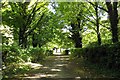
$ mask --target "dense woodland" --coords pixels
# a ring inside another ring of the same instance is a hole
[[[27,2],[2,2],[2,23],[0,28],[0,32],[2,35],[2,59],[3,75],[8,74],[15,74],[21,70],[28,71],[30,70],[28,66],[23,66],[19,65],[19,63],[30,62],[39,62],[43,60],[47,57],[51,55],[53,55],[53,49],[54,47],[66,49],[69,49],[70,53],[70,58],[82,58],[94,64],[98,64],[99,66],[103,66],[110,69],[117,69],[117,71],[120,71],[120,17],[120,2],[112,2],[111,0],[107,0],[110,2],[103,1],[105,2],[88,2],[90,1],[82,2],[39,2],[35,1]],[[64,54],[65,52],[66,51],[61,52]]]

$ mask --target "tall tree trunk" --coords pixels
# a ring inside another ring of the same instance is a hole
[[[98,3],[96,1],[95,6],[96,4],[95,8],[96,16],[96,20],[97,32],[98,44],[99,45],[101,45],[101,38],[99,28],[99,20],[98,7]]]
[[[22,26],[19,30],[19,46],[23,48],[27,48],[27,36],[25,34],[25,27],[22,28]]]
[[[42,46],[40,39],[38,37],[38,45],[40,49]],[[41,28],[39,28],[39,32],[38,32],[40,36],[41,32]]]
[[[25,34],[24,36],[23,40],[24,38],[23,42],[24,48],[27,48],[27,36]]]
[[[117,27],[118,23],[118,15],[117,6],[118,2],[113,2],[113,6],[111,3],[112,2],[106,2],[106,4],[108,11],[109,18],[110,22],[110,26],[112,31],[112,39],[113,43],[119,42],[118,41],[118,25]]]
[[[32,43],[33,47],[37,47],[37,42],[36,37],[34,32],[32,38]]]
[[[22,46],[22,40],[23,34],[22,36],[23,31],[22,33],[22,28],[20,28],[19,31],[19,46],[23,47]]]
[[[80,37],[76,38],[78,37],[76,35],[75,46],[77,48],[82,48],[82,38]],[[79,33],[78,36],[80,36]]]
[[[82,48],[82,38],[79,33],[78,27],[79,26],[74,24],[74,23],[71,23],[72,31],[72,38],[75,43],[75,47],[78,48]]]
[[[79,44],[78,48],[82,48],[82,39],[81,32],[82,30],[80,26],[81,26],[80,23],[81,25],[81,21],[78,16],[77,20],[78,24],[77,23],[78,33],[77,31],[78,37],[78,44]],[[80,16],[80,13],[77,15]]]

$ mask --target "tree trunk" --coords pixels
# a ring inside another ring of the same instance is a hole
[[[101,38],[99,28],[99,20],[98,7],[98,3],[96,2],[95,10],[96,14],[96,20],[97,32],[98,44],[99,45],[101,45]]]
[[[19,46],[23,48],[27,48],[27,36],[25,34],[25,28],[20,27],[22,28],[19,29]]]
[[[112,31],[112,42],[114,43],[118,42],[118,25],[117,27],[118,23],[118,15],[117,6],[118,2],[113,2],[113,7],[111,3],[112,2],[106,2],[106,4],[108,11],[109,18],[110,22],[110,26]]]
[[[75,47],[78,48],[82,48],[82,38],[80,37],[78,38],[76,38]],[[77,36],[76,35],[76,37],[77,37]]]
[[[75,23],[71,23],[72,31],[72,38],[75,43],[75,47],[78,48],[82,48],[82,37],[80,36],[78,26],[81,27],[78,25],[73,24]]]
[[[37,47],[37,42],[35,34],[33,33],[32,39],[32,43],[33,47]]]

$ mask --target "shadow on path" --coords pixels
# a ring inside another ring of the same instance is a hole
[[[89,68],[89,70],[87,66],[85,66],[85,64],[82,59],[77,60],[79,61],[73,60],[69,60],[69,56],[63,55],[57,55],[55,56],[51,56],[47,58],[40,64],[43,66],[39,66],[35,69],[33,69],[25,74],[23,75],[25,76],[16,76],[21,78],[19,79],[22,80],[42,80],[40,79],[45,80],[70,80],[81,79],[81,78],[85,80],[86,79],[90,78],[92,80],[91,78],[102,78],[107,77],[107,76],[98,73],[92,69]]]

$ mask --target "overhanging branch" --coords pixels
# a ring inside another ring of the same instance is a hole
[[[27,32],[26,31],[26,35],[27,37],[30,33],[31,35],[31,31],[32,33],[35,28],[36,30],[37,25],[40,23],[44,16],[44,13],[43,13],[37,23],[32,29]]]
[[[103,10],[108,13],[108,9],[107,11],[105,8],[98,6],[99,9]],[[93,6],[94,6],[96,5],[91,2],[87,0],[85,0]]]

